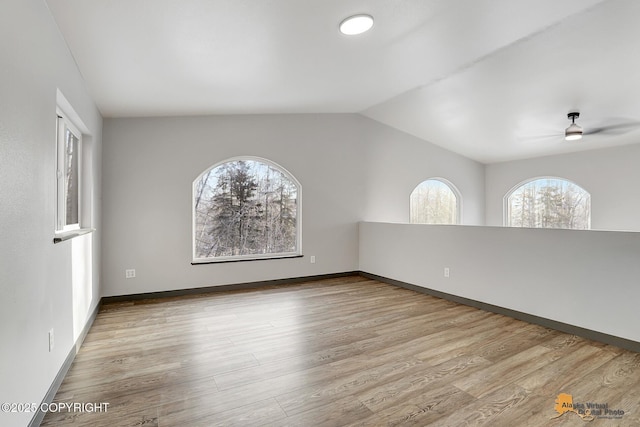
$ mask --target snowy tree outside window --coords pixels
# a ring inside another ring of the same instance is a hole
[[[254,259],[287,256],[295,256],[300,254],[300,186],[296,179],[281,167],[265,159],[249,158],[230,159],[203,172],[194,182],[193,189],[194,228],[194,262],[203,262],[242,259]]]
[[[522,184],[510,193],[506,199],[507,206],[506,225],[513,227],[546,228],[577,229],[583,230],[590,229],[590,194],[579,186],[569,181],[559,178],[538,178]]]

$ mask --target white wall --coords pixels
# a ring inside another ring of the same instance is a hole
[[[415,186],[430,176],[442,176],[454,182],[465,196],[465,220],[471,223],[481,222],[483,213],[483,166],[356,114],[321,115],[216,116],[183,118],[106,119],[104,135],[104,296],[119,295],[296,277],[358,270],[358,245],[357,222],[369,216],[388,221],[408,221],[409,195]],[[303,258],[191,266],[191,186],[194,179],[207,168],[220,161],[243,154],[266,158],[283,166],[302,183]],[[135,267],[137,278],[125,280],[124,271]],[[308,255],[315,255],[318,263],[310,264]]]
[[[435,177],[445,178],[457,187],[462,197],[462,209],[461,224],[480,225],[484,223],[484,165],[377,122],[373,122],[366,128],[367,152],[367,176],[366,185],[367,203],[364,219],[368,221],[409,222],[409,203],[410,195],[417,185],[427,179]]]
[[[640,341],[640,324],[638,320],[638,302],[640,298],[640,289],[637,285],[640,274],[640,233],[618,232],[451,226],[375,223],[362,222],[360,226],[360,270],[423,287],[581,327],[635,341]],[[444,278],[444,267],[450,267],[450,278]]]
[[[44,1],[40,0],[3,0],[0,4],[0,329],[0,402],[41,402],[100,297],[99,281],[100,231],[62,243],[54,245],[56,102],[57,88],[61,91],[79,115],[92,137],[87,139],[93,170],[90,205],[93,212],[93,225],[100,229],[101,116],[86,91],[84,83]],[[29,413],[9,414],[0,412],[0,426],[25,426],[33,416]],[[48,332],[52,327],[55,334],[55,347],[51,353],[48,349]]]
[[[571,180],[590,192],[591,196],[592,215],[591,220],[592,229],[609,230],[627,230],[640,231],[640,193],[637,188],[640,181],[640,169],[637,164],[640,157],[640,144],[632,145],[517,161],[486,165],[486,213],[487,225],[503,225],[503,198],[514,186],[527,179],[543,176],[556,176]]]
[[[361,127],[364,119],[356,115],[267,115],[263,116],[223,116],[178,118],[110,119],[105,121],[104,146],[104,295],[119,295],[296,277],[357,270],[357,223],[363,212],[363,176]],[[281,165],[298,179],[302,187],[303,258],[197,265],[191,265],[192,241],[191,191],[193,181],[207,168],[225,159],[244,155],[263,157]],[[136,279],[124,279],[125,268],[136,268]],[[317,264],[310,264],[309,255],[316,255]]]

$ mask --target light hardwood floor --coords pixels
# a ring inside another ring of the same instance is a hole
[[[47,413],[42,426],[370,426],[461,426],[465,425],[514,426],[640,426],[640,354],[635,353],[364,278],[357,276],[283,286],[103,305],[54,402],[109,402],[107,413]],[[571,411],[555,419],[555,400],[560,393],[572,394],[574,402],[607,403],[610,410],[620,409],[626,412],[621,419],[596,418],[590,424]]]

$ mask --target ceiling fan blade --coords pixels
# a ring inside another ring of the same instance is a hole
[[[598,134],[619,135],[627,133],[640,128],[640,122],[626,122],[628,123],[623,123],[605,126],[587,129],[584,131],[584,135]]]
[[[564,138],[564,134],[556,133],[551,134],[529,135],[518,136],[518,139],[523,142],[528,143],[539,143],[548,142],[556,140],[560,140]]]

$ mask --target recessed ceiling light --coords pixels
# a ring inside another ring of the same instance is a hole
[[[367,31],[372,28],[373,24],[373,17],[369,15],[363,14],[351,16],[345,19],[341,22],[339,27],[341,32],[346,35],[356,35],[361,34]]]

